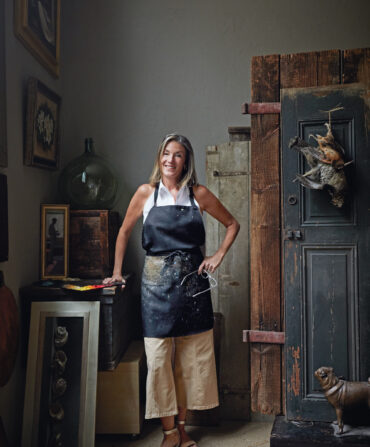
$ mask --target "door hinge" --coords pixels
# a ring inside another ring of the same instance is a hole
[[[304,239],[304,230],[288,229],[287,228],[284,232],[284,240],[298,240],[303,241]]]
[[[262,102],[258,103],[246,103],[242,104],[242,114],[280,114],[281,112],[281,103],[279,102]]]
[[[268,331],[254,330],[243,330],[243,342],[252,343],[257,343],[280,344],[285,344],[285,332]]]

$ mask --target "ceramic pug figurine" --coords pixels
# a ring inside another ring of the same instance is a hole
[[[352,382],[340,379],[333,373],[333,368],[322,366],[315,371],[315,376],[319,381],[321,386],[325,392],[325,396],[331,405],[335,408],[339,429],[339,433],[343,434],[343,411],[358,408],[366,408],[370,409],[370,377],[367,382]]]

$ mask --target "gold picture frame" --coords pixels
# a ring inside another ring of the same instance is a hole
[[[41,279],[65,279],[68,275],[68,256],[69,234],[69,205],[47,204],[41,204]]]
[[[40,1],[32,0],[14,0],[14,26],[15,34],[24,45],[54,77],[59,77],[60,45],[60,0],[44,0]]]
[[[28,166],[33,166],[53,170],[58,169],[59,163],[59,136],[60,104],[61,100],[59,96],[35,78],[29,78],[27,88],[27,103],[26,126],[25,144],[24,153],[24,164]]]
[[[95,418],[98,357],[100,301],[55,301],[53,302],[32,302],[28,347],[26,382],[21,446],[26,447],[34,447],[50,445],[74,445],[80,447],[90,447],[95,445]]]

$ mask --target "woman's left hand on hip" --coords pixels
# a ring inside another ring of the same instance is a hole
[[[221,263],[223,258],[220,254],[217,253],[211,256],[205,256],[204,260],[203,261],[200,265],[198,269],[198,274],[200,274],[205,270],[211,273],[213,273]]]

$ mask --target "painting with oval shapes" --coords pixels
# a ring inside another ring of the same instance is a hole
[[[34,166],[49,169],[57,169],[59,164],[59,128],[60,106],[60,97],[37,79],[31,77],[28,82],[27,91],[26,139],[25,140],[24,163],[29,166]]]

